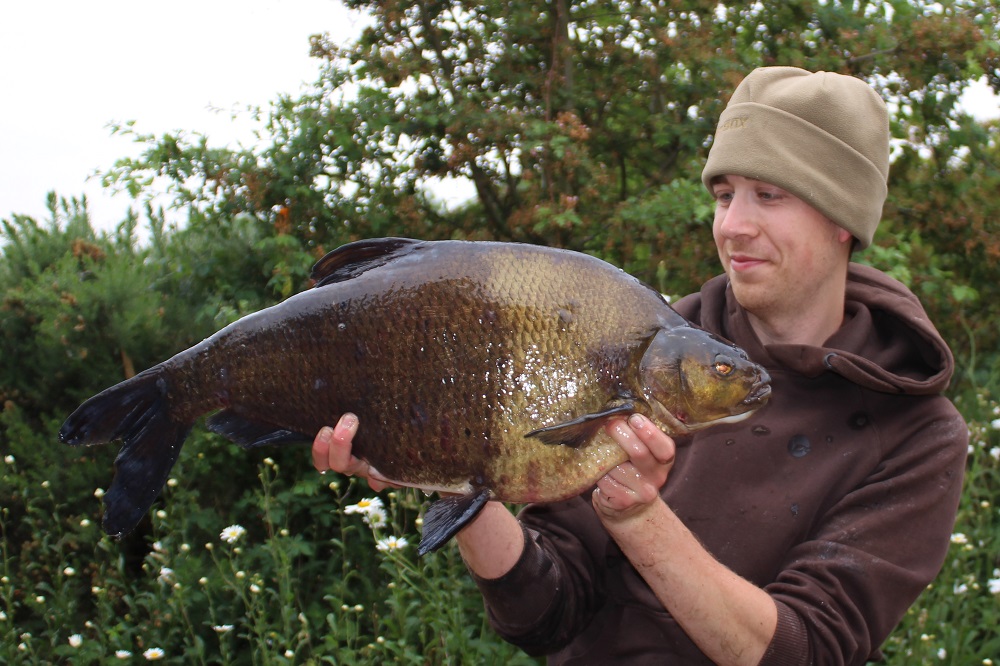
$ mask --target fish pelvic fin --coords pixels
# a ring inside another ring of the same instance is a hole
[[[108,534],[118,538],[134,529],[160,493],[193,424],[176,419],[170,409],[167,394],[167,381],[160,372],[151,370],[116,385],[89,399],[70,415],[59,431],[59,440],[70,445],[93,445],[121,439],[122,446],[115,461],[115,476],[103,499],[105,508],[103,527]]]
[[[417,553],[422,556],[441,547],[476,516],[485,506],[491,495],[489,489],[480,489],[468,494],[443,498],[431,504],[424,515],[422,536]]]
[[[358,241],[344,245],[328,253],[314,265],[310,277],[316,281],[315,288],[352,279],[367,271],[386,264],[399,257],[408,253],[425,242],[406,238],[377,238]]]
[[[226,409],[217,413],[208,419],[206,424],[209,430],[223,436],[244,448],[254,448],[265,445],[296,444],[311,443],[314,437],[286,429],[280,426],[264,422],[251,420],[230,409]]]
[[[563,445],[576,448],[585,444],[593,438],[602,427],[612,419],[621,416],[626,416],[638,410],[635,403],[631,400],[617,402],[612,406],[599,412],[587,414],[571,420],[531,431],[524,436],[537,438],[546,444],[555,445]]]

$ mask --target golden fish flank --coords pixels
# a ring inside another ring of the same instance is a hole
[[[636,411],[646,414],[668,433],[679,434],[745,416],[767,402],[769,377],[738,348],[691,325],[668,306],[660,294],[611,265],[584,254],[523,244],[376,239],[349,244],[328,254],[314,269],[317,286],[272,307],[247,316],[197,345],[88,400],[65,422],[59,437],[68,444],[94,444],[121,439],[115,479],[105,497],[105,529],[116,535],[133,529],[157,496],[195,419],[209,413],[208,428],[246,446],[310,441],[318,429],[347,410],[358,414],[362,424],[353,448],[385,477],[405,485],[468,492],[433,504],[426,517],[421,552],[440,546],[491,497],[513,502],[551,502],[578,494],[625,458],[623,451],[602,432],[607,421]]]

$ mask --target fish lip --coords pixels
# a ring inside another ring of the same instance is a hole
[[[752,390],[742,402],[742,404],[749,405],[766,402],[772,391],[770,384],[765,383],[757,386]]]

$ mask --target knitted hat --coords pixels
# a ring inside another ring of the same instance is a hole
[[[713,143],[702,176],[703,183],[710,189],[712,177],[730,174],[756,179],[785,189],[805,201],[839,226],[851,232],[863,248],[870,245],[881,216],[886,195],[889,164],[889,125],[887,109],[881,97],[866,83],[853,77],[827,72],[813,73],[794,67],[766,67],[754,70],[740,83],[720,118]]]

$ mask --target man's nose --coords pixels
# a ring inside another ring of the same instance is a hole
[[[727,207],[719,211],[722,217],[719,223],[719,229],[722,235],[727,238],[735,238],[739,236],[755,236],[758,229],[755,216],[754,207],[742,196],[734,196]]]

